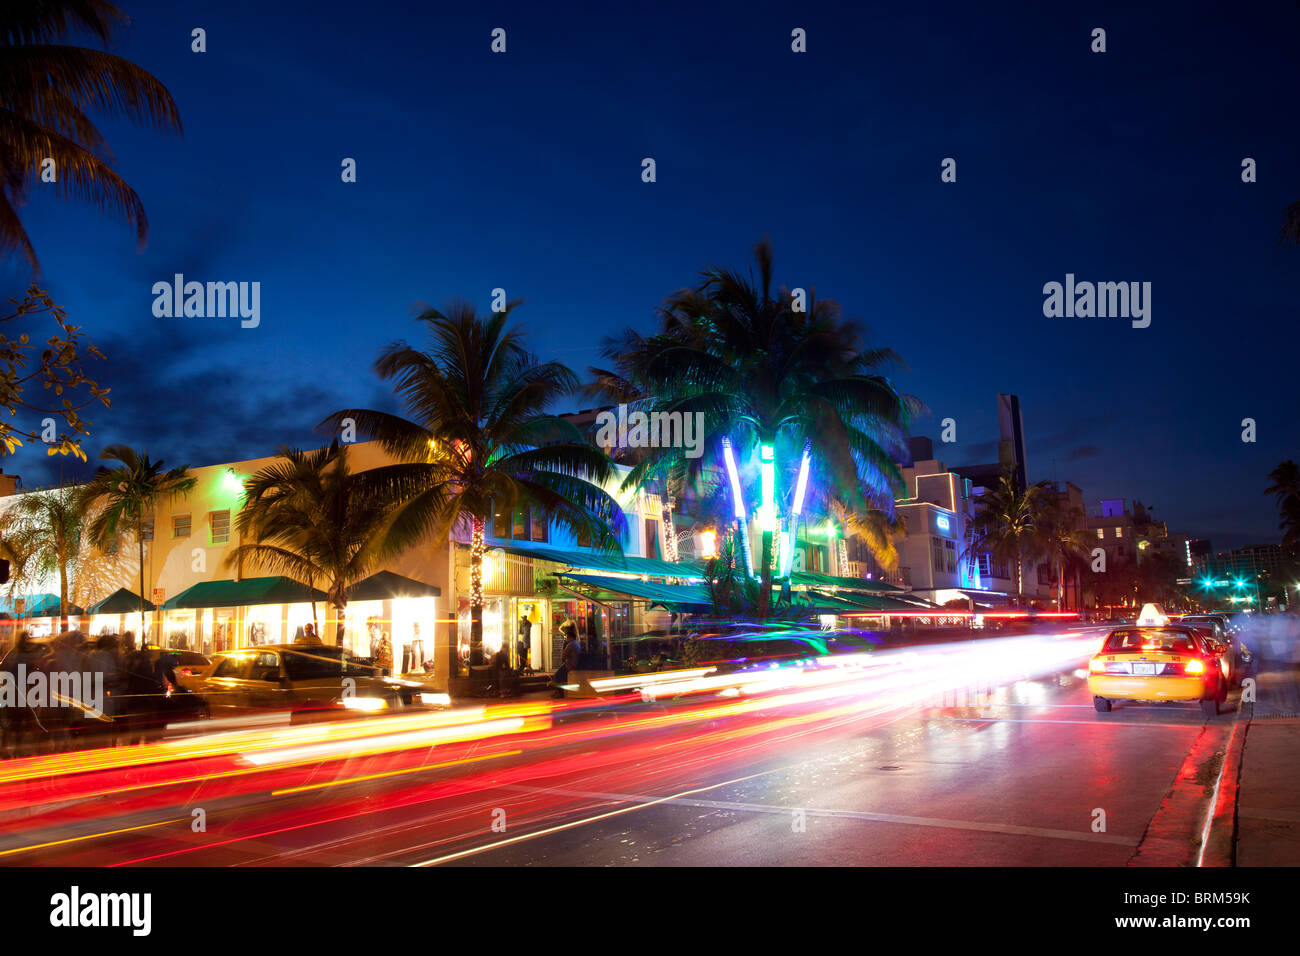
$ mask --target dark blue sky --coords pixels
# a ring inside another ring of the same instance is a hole
[[[910,364],[899,382],[933,410],[914,430],[937,438],[940,418],[956,418],[959,440],[938,453],[952,465],[992,459],[998,390],[1022,396],[1032,478],[1073,480],[1088,498],[1140,498],[1175,530],[1210,537],[1217,548],[1278,539],[1266,474],[1283,458],[1298,456],[1295,326],[1300,306],[1300,249],[1274,249],[1282,207],[1300,198],[1294,86],[1300,15],[1293,3],[1130,10],[1126,4],[927,5],[925,11],[854,12],[831,4],[492,5],[472,12],[409,12],[410,5],[125,2],[134,23],[115,49],[152,71],[174,94],[186,129],[183,139],[105,122],[120,170],[145,201],[152,229],[143,253],[126,227],[86,206],[33,198],[23,213],[54,296],[109,354],[99,377],[113,388],[114,409],[97,413],[89,451],[123,440],[173,464],[203,464],[271,453],[279,443],[311,444],[311,426],[337,407],[386,401],[370,365],[383,344],[415,334],[411,304],[463,295],[486,309],[494,286],[528,301],[517,313],[538,352],[582,370],[597,360],[600,336],[628,325],[648,328],[656,305],[712,262],[743,266],[760,235],[772,236],[779,282],[834,298]],[[241,330],[237,319],[155,319],[151,286],[179,272],[196,281],[261,281],[261,327]],[[1070,272],[1082,280],[1152,282],[1152,322],[1044,318],[1042,286]],[[74,469],[36,449],[2,462],[32,486]],[[27,271],[14,262],[0,276],[8,295],[27,284]],[[507,29],[507,54],[488,51],[493,27]],[[358,183],[340,182],[342,158],[358,160]],[[1091,29],[1107,29],[1107,53],[1090,53]],[[958,182],[940,183],[942,158],[957,159]],[[208,52],[190,53],[192,28],[206,28]],[[808,53],[790,52],[792,28],[807,30]],[[1241,183],[1242,158],[1258,161],[1258,183]],[[641,182],[641,159],[656,158],[658,182]],[[1240,441],[1244,417],[1258,422],[1258,443]]]

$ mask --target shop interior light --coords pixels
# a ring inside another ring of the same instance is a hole
[[[699,547],[700,553],[703,558],[715,558],[717,555],[716,536],[716,532],[712,530],[706,530],[699,533]]]

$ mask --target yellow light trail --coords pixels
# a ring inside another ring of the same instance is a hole
[[[0,851],[0,856],[4,856],[78,842],[143,830],[180,822],[188,822],[190,817],[179,818],[110,831],[76,837],[18,848]]]
[[[360,776],[272,791],[272,796],[277,796],[338,786],[364,781],[479,762],[496,758],[520,755],[522,750],[515,750],[428,765]]]

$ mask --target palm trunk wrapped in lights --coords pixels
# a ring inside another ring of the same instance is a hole
[[[675,564],[679,557],[676,534],[674,530],[672,514],[674,499],[670,497],[665,497],[661,516],[664,538],[664,559]]]
[[[471,522],[470,600],[471,620],[470,647],[470,665],[480,665],[484,662],[483,651],[483,620],[484,598],[482,578],[482,570],[484,551],[485,520],[480,516],[473,516]]]

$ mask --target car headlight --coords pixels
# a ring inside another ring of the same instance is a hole
[[[382,698],[370,697],[352,697],[342,697],[341,702],[345,708],[368,712],[373,712],[388,708],[388,702]]]

